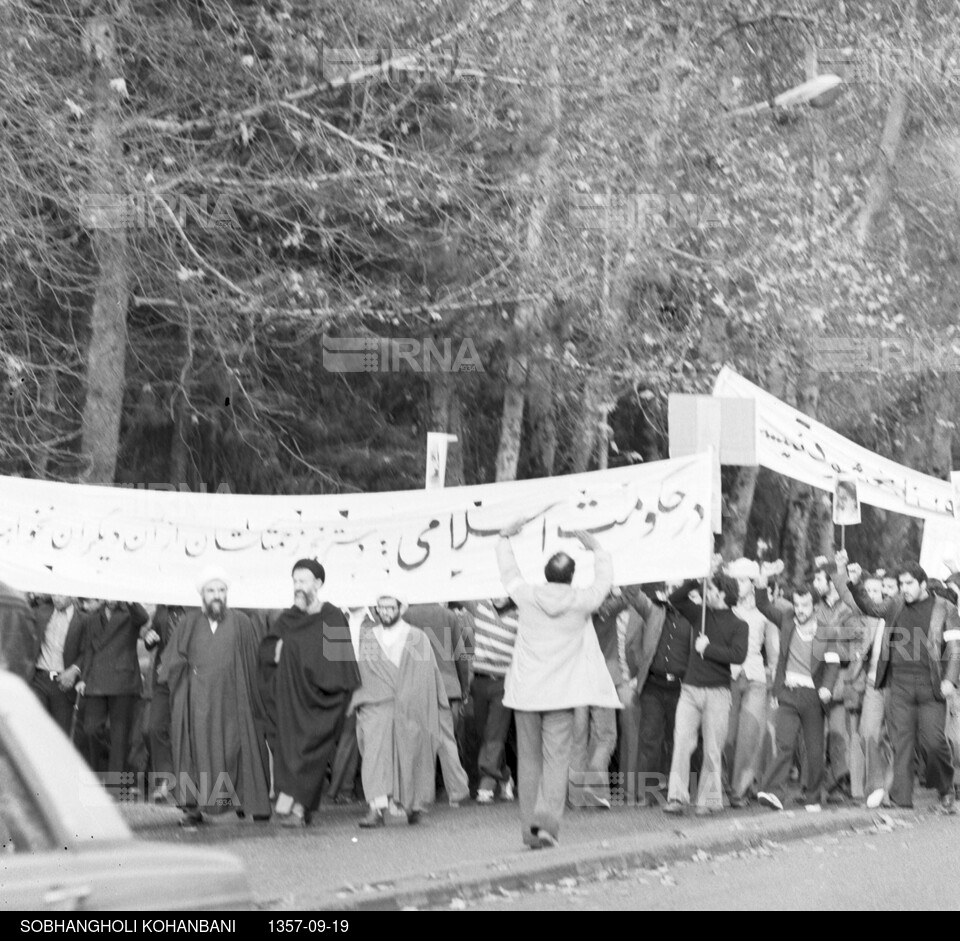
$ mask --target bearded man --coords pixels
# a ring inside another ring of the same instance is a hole
[[[350,709],[357,709],[357,737],[362,758],[361,771],[363,788],[370,807],[368,815],[358,823],[363,828],[376,828],[385,825],[384,812],[391,800],[406,811],[409,825],[419,823],[424,810],[435,798],[435,766],[442,739],[440,711],[450,708],[443,680],[429,636],[401,618],[406,607],[395,592],[384,591],[376,601],[380,625],[361,627],[359,663],[362,686],[354,695]]]
[[[342,732],[351,694],[360,684],[360,675],[347,621],[342,611],[319,597],[325,582],[325,569],[316,559],[300,559],[292,568],[294,604],[277,618],[273,631],[260,645],[260,667],[275,665],[268,683],[274,716],[274,787],[277,794],[276,809],[284,826],[306,827],[311,813],[318,807],[327,772]]]
[[[254,722],[253,705],[257,663],[257,640],[254,625],[245,614],[227,608],[228,577],[222,570],[213,567],[204,572],[197,585],[203,607],[185,612],[164,653],[158,679],[167,681],[170,690],[171,736],[178,802],[185,812],[180,825],[191,830],[203,821],[203,813],[219,813],[231,810],[260,819],[269,819],[268,759]]]

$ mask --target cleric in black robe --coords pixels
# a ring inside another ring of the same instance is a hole
[[[272,698],[275,718],[274,789],[277,795],[276,810],[287,826],[305,826],[309,814],[318,806],[325,777],[341,733],[352,692],[360,685],[360,675],[346,619],[342,611],[318,598],[325,579],[324,567],[314,559],[303,559],[293,566],[294,606],[281,614],[275,623],[273,633],[261,643],[260,665],[274,661],[276,667],[265,698]]]
[[[254,722],[254,708],[257,660],[257,637],[253,623],[244,613],[226,608],[227,578],[220,570],[208,570],[198,584],[204,608],[189,610],[182,618],[165,651],[158,677],[167,679],[170,691],[171,729],[176,795],[184,811],[183,826],[192,827],[202,821],[202,814],[238,811],[260,819],[270,817],[267,756]]]

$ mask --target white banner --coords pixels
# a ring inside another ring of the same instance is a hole
[[[705,576],[712,551],[710,452],[685,458],[584,474],[429,491],[409,491],[339,496],[255,496],[185,493],[88,486],[0,477],[0,579],[22,590],[151,603],[197,605],[196,579],[208,565],[222,566],[231,576],[229,600],[234,607],[277,608],[292,604],[291,565],[301,557],[317,557],[328,573],[324,597],[340,605],[371,604],[387,579],[412,602],[480,599],[503,595],[494,549],[500,528],[518,517],[539,515],[513,540],[521,569],[530,581],[541,581],[545,558],[562,548],[579,562],[575,585],[592,580],[592,559],[572,533],[589,529],[614,556],[617,584]]]
[[[950,483],[900,465],[850,441],[816,420],[791,407],[742,377],[728,367],[723,367],[714,387],[714,396],[752,398],[756,399],[759,440],[758,458],[760,465],[781,474],[832,493],[838,475],[855,479],[860,502],[906,515],[928,519],[953,518],[953,495]]]
[[[951,574],[951,570],[946,564],[946,560],[960,563],[960,522],[952,518],[929,519],[924,521],[919,562],[929,577],[944,580]]]

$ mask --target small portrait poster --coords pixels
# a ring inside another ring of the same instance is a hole
[[[839,477],[835,483],[833,502],[833,523],[843,526],[856,525],[861,524],[861,510],[858,496],[856,479],[851,478]]]

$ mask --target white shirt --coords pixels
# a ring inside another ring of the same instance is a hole
[[[64,670],[63,652],[66,637],[74,612],[74,608],[72,604],[61,612],[54,609],[46,628],[42,642],[40,656],[37,662],[37,667],[43,670],[59,673]]]
[[[211,631],[214,635],[216,631],[219,623],[219,622],[212,620],[208,618],[208,621],[210,625]]]
[[[736,616],[747,623],[749,628],[747,657],[742,665],[732,664],[730,668],[733,679],[737,679],[742,671],[748,680],[754,682],[766,682],[767,675],[761,652],[767,636],[768,619],[753,605],[748,607],[737,604],[732,610]],[[776,658],[779,652],[767,650],[768,662],[772,661],[772,667],[776,668]]]
[[[369,619],[367,607],[361,607],[348,609],[348,625],[352,644],[354,649],[355,657],[359,659],[360,630],[362,626]]]

